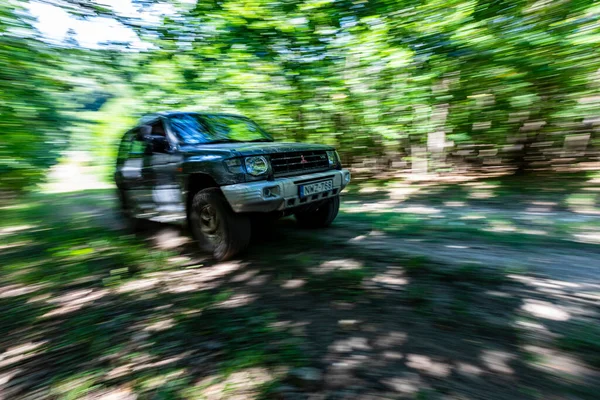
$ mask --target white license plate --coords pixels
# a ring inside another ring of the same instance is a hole
[[[333,180],[328,180],[326,181],[318,182],[310,184],[304,185],[299,186],[299,193],[300,197],[304,197],[323,192],[329,191],[333,189]]]

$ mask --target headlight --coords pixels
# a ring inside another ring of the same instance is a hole
[[[334,167],[336,166],[338,162],[337,153],[336,151],[326,151],[329,164],[329,167]]]
[[[253,157],[249,157],[245,159],[245,164],[247,173],[254,176],[262,175],[268,171],[268,163],[265,157],[261,156],[255,156]]]

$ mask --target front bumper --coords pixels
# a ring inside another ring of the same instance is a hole
[[[264,181],[252,182],[221,186],[222,192],[235,212],[265,212],[282,211],[289,208],[293,208],[338,195],[347,185],[350,181],[350,172],[346,170],[330,170],[322,172],[307,174],[292,177],[278,178],[271,181]],[[329,191],[300,198],[299,193],[299,185],[322,181],[333,179],[333,188]]]

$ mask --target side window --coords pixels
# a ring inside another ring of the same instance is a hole
[[[117,160],[117,165],[122,165],[127,158],[131,147],[131,143],[132,133],[128,131],[123,137],[120,143],[118,151]]]
[[[147,143],[143,141],[138,140],[137,137],[137,129],[133,131],[133,132],[130,150],[129,153],[131,158],[143,157],[145,150],[147,146]]]
[[[165,137],[166,135],[164,127],[164,124],[162,120],[159,120],[151,124],[152,129],[151,134],[153,136],[160,136]]]

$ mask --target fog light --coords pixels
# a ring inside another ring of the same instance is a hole
[[[263,197],[267,198],[270,197],[277,197],[279,194],[279,188],[278,186],[274,186],[272,187],[268,187],[263,189]]]

